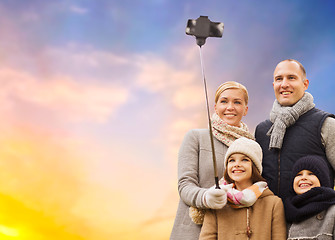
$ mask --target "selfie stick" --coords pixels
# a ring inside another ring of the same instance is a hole
[[[206,81],[203,61],[201,48],[205,43],[207,37],[222,37],[223,29],[224,26],[223,23],[216,23],[209,20],[207,16],[201,16],[196,20],[189,19],[186,30],[186,34],[195,36],[197,44],[199,47],[201,67],[202,69],[202,74],[205,92],[207,111],[209,126],[210,139],[211,143],[213,163],[214,169],[214,173],[216,189],[220,189],[218,175],[217,170],[217,166],[215,153],[214,144],[210,114],[208,100],[207,86]]]
[[[204,67],[203,63],[202,56],[201,46],[199,46],[200,57],[200,61],[201,63],[203,80],[205,92],[206,102],[208,119],[209,127],[210,137],[212,152],[213,163],[214,169],[214,173],[215,179],[216,189],[220,189],[219,184],[218,173],[217,168],[216,157],[215,153],[213,135],[212,130],[212,126],[210,116],[210,114],[208,100],[207,88],[205,75],[204,71]]]

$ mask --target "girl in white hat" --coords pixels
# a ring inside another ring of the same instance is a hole
[[[206,210],[205,217],[199,239],[248,239],[263,240],[267,239],[276,240],[286,240],[287,234],[283,203],[281,199],[273,194],[268,188],[267,184],[261,175],[262,171],[262,150],[258,143],[252,140],[245,138],[239,138],[231,144],[225,156],[224,162],[225,166],[224,179],[220,187],[226,191],[227,204],[223,208],[216,210]]]

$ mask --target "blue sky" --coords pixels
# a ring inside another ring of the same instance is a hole
[[[10,199],[13,208],[24,206],[36,223],[16,222],[11,218],[21,219],[19,212],[0,218],[1,229],[9,228],[22,240],[29,235],[50,238],[49,234],[40,231],[44,221],[38,213],[43,212],[51,221],[47,227],[56,239],[108,239],[168,239],[178,201],[177,184],[177,153],[185,132],[192,128],[207,128],[207,119],[198,48],[194,38],[185,34],[187,19],[197,19],[200,15],[208,16],[210,20],[225,23],[223,38],[209,38],[202,48],[211,109],[216,88],[224,81],[238,81],[246,86],[250,94],[249,111],[244,120],[252,131],[259,122],[267,118],[273,102],[272,75],[276,64],[283,59],[292,58],[299,60],[305,67],[310,81],[309,91],[314,97],[317,107],[335,114],[334,80],[335,76],[335,2],[330,0],[317,1],[227,0],[200,1],[196,0],[151,0],[143,1],[117,0],[37,1],[9,0],[0,2],[0,80],[2,84],[0,91],[2,123],[0,127],[0,156],[3,162],[0,168],[5,174],[0,178],[4,183],[0,189],[4,201]],[[56,237],[55,232],[60,226],[67,226]],[[83,225],[88,232],[81,232]]]

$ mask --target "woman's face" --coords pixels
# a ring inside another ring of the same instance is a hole
[[[233,126],[240,127],[240,124],[242,117],[246,115],[248,111],[248,107],[246,104],[243,92],[239,89],[227,89],[222,92],[219,97],[218,100],[215,105],[215,110],[219,117],[226,123]]]
[[[316,175],[312,172],[308,170],[302,170],[295,176],[293,184],[293,188],[297,195],[304,193],[310,190],[311,188],[316,187],[321,187],[320,182]]]

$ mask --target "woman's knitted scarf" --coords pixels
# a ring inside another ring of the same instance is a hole
[[[321,212],[327,209],[331,206],[335,204],[335,192],[332,188],[326,187],[315,187],[302,194],[293,196],[288,198],[284,201],[286,220],[289,222],[299,222],[306,219],[316,215]]]
[[[275,100],[272,109],[270,113],[270,120],[273,124],[267,133],[267,136],[271,136],[270,137],[269,149],[276,148],[281,149],[286,129],[295,123],[301,115],[312,109],[315,105],[313,102],[313,97],[309,92],[305,92],[304,96],[295,104],[291,107],[287,106],[281,106],[277,100]]]
[[[260,181],[255,183],[251,186],[241,191],[240,191],[235,188],[235,184],[227,184],[223,179],[223,185],[219,185],[223,188],[227,190],[227,196],[228,204],[232,206],[230,207],[237,208],[241,208],[248,207],[252,206],[267,187],[267,183],[263,181]]]
[[[229,147],[230,146],[232,142],[241,137],[244,137],[255,140],[253,136],[249,131],[247,126],[245,123],[241,122],[241,127],[238,127],[232,126],[224,122],[217,114],[218,113],[213,113],[211,121],[212,125],[212,129],[214,137],[224,144]],[[194,223],[198,224],[202,224],[204,219],[205,209],[199,209],[195,207],[191,206],[190,205],[189,211],[189,215]]]
[[[230,146],[232,142],[241,137],[244,137],[255,140],[254,139],[253,135],[249,132],[247,125],[245,123],[241,122],[241,127],[232,126],[224,122],[217,114],[218,113],[214,113],[211,120],[212,122],[212,129],[214,137],[218,139],[221,142],[229,147]]]

